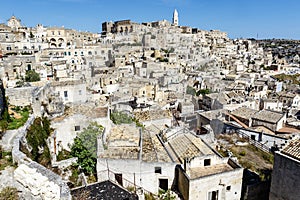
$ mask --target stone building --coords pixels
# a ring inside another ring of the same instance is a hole
[[[259,126],[264,126],[271,130],[271,131],[275,132],[282,128],[284,125],[286,121],[286,114],[284,113],[266,110],[261,110],[257,112],[252,116],[252,127]]]
[[[53,82],[51,83],[51,87],[53,87],[53,92],[59,95],[62,99],[64,103],[84,103],[87,101],[87,97],[86,84],[79,80],[74,80],[72,81],[67,81]]]
[[[176,186],[184,199],[206,199],[211,200],[224,199],[239,200],[241,197],[241,193],[243,170],[239,165],[229,158],[223,158],[217,153],[201,139],[183,128],[175,133],[165,133],[166,141],[165,145],[173,159],[180,163],[177,167],[175,172],[176,180]]]
[[[275,155],[274,165],[272,175],[270,194],[269,198],[273,200],[284,200],[282,199],[296,200],[300,199],[300,142],[300,138],[296,138],[293,140],[280,151],[276,152]]]
[[[132,125],[126,125],[124,124],[113,127],[111,131],[104,135],[103,139],[98,141],[98,151],[99,155],[97,161],[97,173],[98,181],[110,180],[114,180],[124,187],[132,187],[141,188],[154,194],[158,194],[160,188],[166,190],[170,189],[174,180],[174,172],[176,163],[174,163],[165,150],[158,137],[149,129],[142,131]]]

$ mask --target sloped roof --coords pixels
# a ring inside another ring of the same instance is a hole
[[[240,118],[249,119],[253,116],[254,116],[255,113],[259,111],[245,107],[241,107],[239,108],[238,108],[232,111],[231,114],[235,116]]]
[[[298,139],[291,141],[281,152],[286,155],[291,157],[300,161],[300,140],[298,137]]]
[[[274,112],[276,111],[265,110],[261,110],[257,112],[253,115],[253,117],[252,118],[257,120],[273,123],[277,123],[280,119],[284,117],[284,113]]]
[[[197,156],[209,155],[213,155],[214,153],[201,139],[190,133],[186,133],[188,134],[180,134],[175,137],[171,139],[168,142],[172,150],[180,161],[183,163],[186,158],[192,159],[193,158]]]
[[[131,200],[137,200],[138,196],[135,194],[131,193],[110,181],[108,180],[103,182],[102,182],[86,186],[85,186],[71,190],[71,194],[74,199],[86,199],[91,200],[95,199],[108,200],[114,199],[115,200],[122,200],[126,199]]]

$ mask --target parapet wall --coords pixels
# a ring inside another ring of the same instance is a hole
[[[19,167],[22,164],[24,164],[35,172],[43,175],[43,177],[46,177],[49,184],[43,184],[45,185],[49,185],[54,184],[56,188],[60,188],[59,194],[60,198],[58,199],[67,200],[71,200],[71,197],[70,190],[65,181],[63,181],[61,177],[43,166],[27,157],[24,153],[20,151],[20,144],[22,140],[25,136],[26,132],[29,127],[33,122],[35,118],[32,114],[24,126],[18,129],[18,133],[16,137],[13,142],[12,156],[13,158],[14,163],[17,163]],[[41,190],[40,192],[35,190],[34,192],[30,191],[34,194],[38,194],[42,196],[43,196],[47,194],[48,195],[56,192],[50,188],[49,189],[48,187],[49,191]],[[23,184],[27,183],[24,180]],[[30,188],[29,185],[28,188]]]

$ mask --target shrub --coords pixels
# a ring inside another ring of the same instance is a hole
[[[3,188],[1,192],[0,190],[0,200],[18,200],[19,198],[18,194],[18,190],[16,188],[12,187],[5,187],[4,190]]]
[[[40,81],[40,75],[36,72],[33,70],[28,70],[27,72],[26,70],[25,81],[28,82],[33,82]]]

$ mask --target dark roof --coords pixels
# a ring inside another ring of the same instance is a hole
[[[97,183],[90,185],[77,188],[71,190],[72,199],[81,199],[94,200],[98,199],[105,200],[137,200],[138,196],[135,194],[131,193],[114,183],[108,180],[103,182]]]
[[[282,153],[291,157],[295,159],[300,160],[300,139],[298,139],[291,141],[282,151]]]

